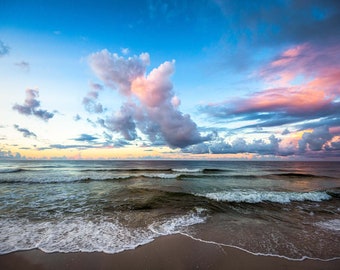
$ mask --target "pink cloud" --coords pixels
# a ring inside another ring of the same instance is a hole
[[[127,58],[122,57],[115,53],[111,53],[106,49],[99,52],[92,54],[89,58],[89,62],[92,69],[97,76],[106,84],[110,87],[114,88],[119,90],[121,94],[126,95],[130,95],[131,89],[131,82],[138,77],[142,76],[146,73],[146,68],[150,63],[149,53],[143,53],[138,56],[135,56]]]
[[[148,107],[156,107],[162,105],[173,97],[172,89],[173,87],[170,78],[174,71],[174,61],[170,62],[166,62],[162,64],[157,68],[151,71],[149,75],[145,77],[141,76],[132,81],[131,87],[131,91],[139,98],[142,103]]]
[[[202,137],[198,131],[196,123],[192,120],[190,116],[179,111],[178,108],[180,101],[173,91],[173,86],[170,78],[174,71],[175,61],[168,61],[155,68],[148,74],[146,74],[146,68],[150,62],[149,55],[146,53],[136,56],[127,58],[121,57],[116,54],[112,54],[105,50],[91,55],[89,59],[90,65],[97,76],[106,84],[110,87],[119,91],[129,101],[124,103],[119,111],[114,113],[107,119],[103,125],[112,131],[120,133],[126,140],[133,140],[137,138],[137,129],[147,136],[152,143],[164,143],[174,148],[179,147],[181,148],[207,140],[208,138]]]
[[[259,111],[268,111],[284,110],[290,113],[308,112],[321,110],[332,103],[339,97],[340,91],[340,46],[335,46],[327,50],[322,50],[307,44],[302,44],[289,49],[285,51],[273,61],[263,68],[259,72],[261,78],[265,80],[269,85],[268,89],[258,92],[247,98],[239,100],[238,107],[234,112]],[[298,84],[294,80],[299,77],[305,80]],[[269,86],[277,86],[272,88]]]
[[[293,113],[305,112],[317,109],[321,109],[331,101],[330,99],[326,97],[324,92],[317,90],[308,88],[304,89],[293,87],[285,88],[269,89],[262,92],[259,92],[253,95],[249,98],[241,101],[238,103],[238,107],[235,111],[236,113],[254,111],[263,111],[261,112],[280,110],[285,110],[286,112]]]

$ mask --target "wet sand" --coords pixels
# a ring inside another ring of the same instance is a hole
[[[0,269],[4,270],[11,269],[72,269],[76,270],[97,269],[162,269],[237,269],[275,269],[277,270],[284,269],[317,270],[340,269],[340,260],[324,261],[320,261],[307,259],[303,261],[292,261],[285,259],[276,257],[258,256],[233,248],[227,247],[222,247],[217,245],[194,240],[183,235],[172,235],[158,238],[152,242],[134,249],[115,254],[107,254],[99,252],[59,253],[45,253],[39,250],[21,251],[0,256]]]

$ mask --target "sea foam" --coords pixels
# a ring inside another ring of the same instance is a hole
[[[264,191],[248,190],[237,189],[233,190],[217,192],[202,194],[195,194],[201,196],[218,201],[235,202],[258,203],[268,201],[268,202],[283,203],[289,203],[293,201],[314,201],[318,202],[331,199],[331,196],[324,192],[291,192],[269,191]]]
[[[113,219],[101,219],[93,221],[80,217],[66,218],[56,221],[30,221],[27,219],[0,219],[1,234],[0,235],[0,254],[4,254],[21,250],[28,250],[37,248],[47,253],[56,252],[94,252],[117,253],[122,251],[136,248],[138,246],[146,244],[152,241],[157,237],[161,235],[168,235],[182,232],[189,226],[204,222],[205,218],[199,216],[199,212],[191,212],[187,214],[176,216],[163,220],[155,221],[148,227],[139,227],[135,228],[126,226]]]
[[[335,231],[340,231],[340,219],[333,219],[331,220],[323,221],[316,223],[316,225],[324,229]]]

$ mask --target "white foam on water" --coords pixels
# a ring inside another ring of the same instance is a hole
[[[94,222],[86,220],[82,218],[69,218],[61,221],[35,222],[29,221],[25,219],[9,220],[0,220],[1,233],[0,238],[0,253],[3,254],[20,250],[27,250],[37,248],[45,252],[77,252],[82,251],[86,252],[99,251],[107,253],[116,253],[124,250],[133,249],[138,246],[153,241],[154,237],[154,233],[139,229],[134,229],[125,227],[116,221],[111,221],[103,220]]]
[[[174,179],[180,176],[180,174],[164,173],[151,173],[149,174],[145,174],[141,175],[141,176],[149,178],[155,178],[170,179]]]
[[[168,235],[173,234],[180,233],[188,227],[197,224],[203,223],[206,221],[206,217],[203,217],[198,214],[202,213],[205,209],[198,209],[197,213],[193,212],[166,220],[155,222],[149,226],[149,229],[153,232],[158,235]]]
[[[299,257],[301,258],[293,258],[286,256],[278,254],[266,253],[257,252],[253,252],[244,248],[238,246],[227,244],[217,242],[198,238],[186,233],[179,233],[190,238],[196,241],[197,241],[208,244],[216,245],[220,247],[228,247],[237,249],[242,251],[256,256],[275,257],[285,259],[291,261],[303,261],[307,259],[312,260],[319,261],[323,261],[327,262],[328,261],[339,260],[340,258],[340,257],[334,257],[325,259],[321,258],[305,256]]]
[[[324,229],[340,232],[340,219],[331,219],[333,220],[321,221],[316,223],[316,225]]]
[[[204,170],[202,169],[197,168],[195,169],[181,168],[183,169],[177,168],[179,169],[172,169],[173,172],[188,173],[196,173],[201,172]]]
[[[28,250],[36,248],[48,253],[55,252],[94,252],[117,253],[122,251],[136,248],[138,246],[146,244],[152,241],[157,237],[161,235],[168,235],[184,231],[187,227],[195,224],[204,222],[206,220],[200,217],[195,212],[161,221],[156,221],[147,228],[132,228],[123,225],[116,220],[108,220],[103,219],[95,221],[89,221],[84,218],[76,217],[65,218],[59,221],[30,221],[26,219],[0,219],[0,226],[1,230],[0,239],[0,254],[4,254],[21,250]]]
[[[194,195],[202,196],[218,201],[237,202],[256,203],[268,201],[278,203],[288,203],[294,201],[313,201],[318,202],[331,199],[331,196],[324,192],[290,192],[268,191],[244,190],[238,189],[233,190],[225,191],[202,194],[196,194]]]

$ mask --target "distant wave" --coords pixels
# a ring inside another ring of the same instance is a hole
[[[0,174],[3,173],[16,173],[18,172],[25,171],[24,169],[20,168],[2,168],[4,169],[0,169]]]
[[[191,169],[183,168],[181,169],[178,168],[174,169],[170,169],[175,172],[186,173],[194,173],[203,172],[204,169],[197,168],[195,169]]]
[[[197,194],[195,195],[203,196],[210,199],[218,201],[232,202],[236,202],[238,203],[242,202],[249,203],[272,202],[277,203],[289,203],[293,201],[312,201],[319,202],[325,200],[329,200],[333,197],[324,191],[316,192],[290,192],[268,191],[244,190],[232,190],[228,191],[215,192],[203,194]]]
[[[280,173],[276,174],[270,174],[265,177],[271,177],[288,178],[331,178],[327,176],[316,175],[312,174],[298,173]]]
[[[80,169],[81,172],[128,172],[126,173],[131,172],[171,172],[171,169],[156,169],[138,168],[88,168],[84,169]]]

